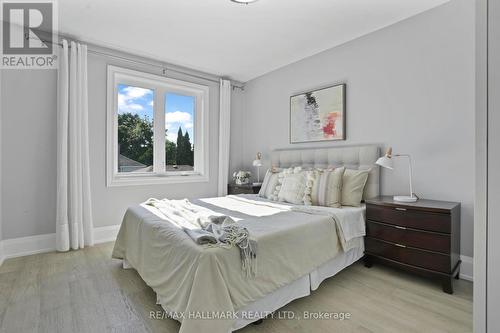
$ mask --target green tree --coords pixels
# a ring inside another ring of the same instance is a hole
[[[138,114],[125,113],[118,115],[118,133],[119,153],[131,159],[148,166],[153,165],[153,122],[146,118],[140,118]],[[165,138],[165,156],[167,165],[194,165],[194,151],[190,141],[190,137],[188,132],[183,133],[181,127],[179,127],[176,144]]]
[[[142,119],[139,115],[128,113],[118,114],[118,133],[119,153],[133,160],[149,166],[153,164],[153,123],[147,118]]]
[[[167,138],[165,144],[166,161],[167,165],[172,165],[176,164],[177,147],[175,143],[170,141]]]
[[[184,153],[186,158],[185,163],[187,165],[193,166],[194,164],[194,150],[192,149],[192,145],[191,145],[189,133],[186,131],[184,135]]]
[[[194,152],[190,140],[189,133],[186,131],[183,135],[181,127],[179,127],[177,139],[176,161],[177,165],[187,165],[194,166]]]
[[[177,145],[176,164],[179,165],[183,165],[185,160],[184,139],[184,138],[181,127],[179,127],[177,137]]]

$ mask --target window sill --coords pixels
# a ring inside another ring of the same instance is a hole
[[[208,175],[198,174],[176,175],[161,174],[151,175],[140,175],[136,174],[134,175],[114,175],[108,179],[107,183],[107,187],[135,186],[154,185],[172,184],[193,183],[200,183],[209,181]]]

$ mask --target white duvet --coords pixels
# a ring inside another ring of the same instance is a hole
[[[157,293],[159,301],[166,310],[175,313],[175,318],[182,322],[180,332],[229,332],[235,319],[230,314],[307,274],[350,247],[350,240],[364,235],[364,208],[333,208],[297,206],[272,202],[253,195],[242,195],[193,200],[194,204],[231,217],[249,230],[251,238],[257,240],[258,248],[257,273],[255,278],[248,278],[242,273],[239,249],[209,248],[197,245],[172,219],[151,206],[141,205],[129,208],[124,217],[113,252],[113,257],[127,260],[130,265],[136,269],[146,283]]]

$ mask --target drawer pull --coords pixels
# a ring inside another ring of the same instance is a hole
[[[406,211],[407,209],[406,208],[396,207],[395,210],[402,211]]]
[[[406,246],[401,244],[395,243],[394,245],[398,247],[405,248],[406,248]]]
[[[398,229],[405,230],[407,230],[407,228],[402,226],[395,226],[397,225],[393,226]]]

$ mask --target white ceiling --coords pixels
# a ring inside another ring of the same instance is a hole
[[[60,14],[59,19],[59,31],[90,43],[116,48],[136,54],[230,78],[244,82],[283,66],[333,47],[447,2],[449,0],[260,0],[253,4],[243,5],[224,0],[64,0],[58,2]]]

